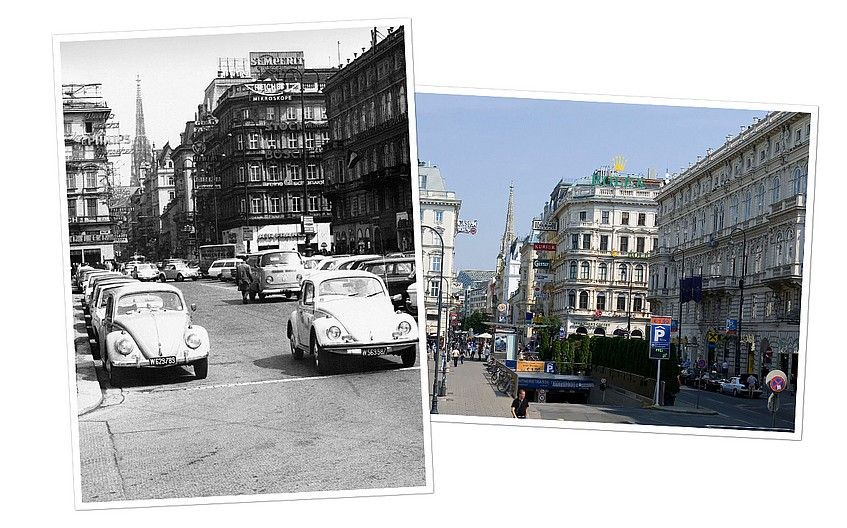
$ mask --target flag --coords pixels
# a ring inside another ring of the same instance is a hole
[[[691,277],[691,299],[697,303],[702,303],[702,276]]]
[[[356,151],[350,150],[349,152],[348,150],[347,167],[348,169],[353,167],[358,161],[360,157]]]
[[[679,283],[680,295],[679,299],[680,303],[684,303],[692,300],[691,281],[690,277],[684,279],[680,279]]]

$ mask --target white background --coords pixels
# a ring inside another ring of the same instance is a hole
[[[66,2],[59,9],[18,2],[3,15],[2,148],[3,303],[2,446],[3,519],[12,525],[111,526],[189,525],[242,526],[262,522],[284,525],[308,523],[372,526],[485,524],[499,526],[648,524],[690,526],[784,524],[840,525],[845,469],[843,343],[843,231],[845,144],[844,17],[813,2],[590,2],[575,5],[481,2],[475,7],[453,2],[426,8],[407,2],[323,2],[200,2],[195,8],[173,2]],[[56,33],[374,18],[403,16],[412,16],[417,84],[520,89],[819,105],[818,157],[803,441],[799,442],[657,434],[432,424],[435,495],[173,507],[74,512],[64,295],[59,215],[65,199],[59,195],[51,34]]]

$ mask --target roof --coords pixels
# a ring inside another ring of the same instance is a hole
[[[177,293],[182,297],[182,293],[180,289],[171,285],[163,283],[150,283],[139,282],[135,283],[130,283],[116,290],[116,295],[122,295],[134,293],[152,292],[161,291]]]
[[[322,282],[328,280],[340,278],[354,278],[358,277],[363,278],[375,278],[379,279],[379,277],[373,273],[361,270],[323,270],[312,273],[303,280],[309,280],[313,282]]]
[[[276,249],[269,249],[253,252],[248,254],[247,257],[254,256],[259,256],[272,253],[300,253],[296,250]]]

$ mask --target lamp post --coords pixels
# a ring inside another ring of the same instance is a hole
[[[679,358],[683,357],[682,356],[681,348],[682,344],[681,327],[682,329],[682,316],[683,316],[681,296],[682,281],[684,278],[684,250],[679,248],[679,252],[681,255],[679,289],[680,287],[679,304],[678,334],[677,338],[678,340],[678,348]],[[671,261],[676,262],[674,255],[671,255]]]
[[[736,232],[740,232],[742,236],[741,265],[739,284],[739,302],[737,328],[735,358],[735,362],[736,374],[740,374],[741,349],[742,327],[743,306],[744,296],[744,279],[746,272],[746,264],[747,260],[746,247],[746,232],[736,226],[730,232],[730,243],[733,243],[733,238]]]
[[[634,266],[630,263],[628,266],[629,278],[629,287],[627,318],[627,339],[631,339],[631,314],[633,301],[632,296],[632,291],[634,270]]]
[[[432,389],[431,410],[431,414],[438,414],[437,401],[438,377],[438,371],[441,342],[441,321],[443,290],[442,286],[443,278],[443,266],[439,266],[439,294],[437,304],[438,319],[437,323],[436,346],[434,358],[435,364],[433,385]],[[421,229],[428,229],[437,235],[439,240],[442,257],[444,253],[444,244],[442,234],[436,229],[427,225],[422,225]],[[445,348],[445,355],[447,353]]]

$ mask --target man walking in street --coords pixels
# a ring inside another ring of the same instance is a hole
[[[241,291],[243,304],[248,304],[248,296],[249,290],[253,281],[253,275],[250,267],[245,261],[240,261],[236,266],[236,279],[239,291]]]
[[[529,405],[526,399],[526,394],[524,389],[520,389],[518,394],[518,398],[514,399],[511,406],[511,413],[513,418],[522,419],[526,419],[526,412]]]
[[[451,353],[454,365],[454,368],[458,366],[458,362],[460,357],[460,353],[458,349],[454,348]]]

